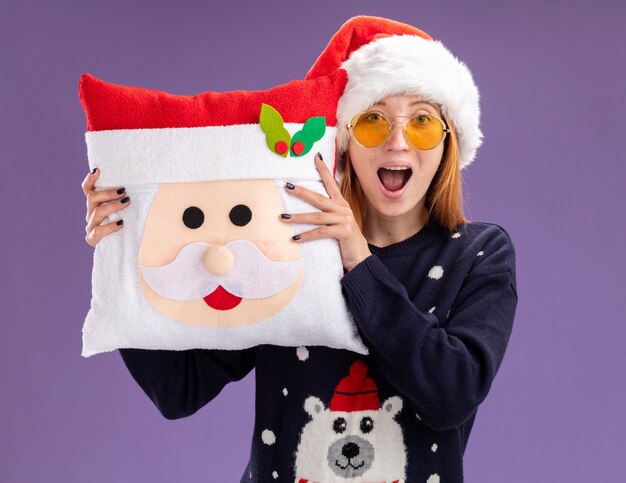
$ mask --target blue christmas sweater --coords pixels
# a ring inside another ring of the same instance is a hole
[[[367,356],[324,347],[291,347],[261,346],[241,351],[194,350],[178,351],[120,350],[123,360],[137,382],[165,417],[173,419],[190,416],[214,398],[228,382],[240,380],[254,368],[256,377],[256,414],[249,466],[245,469],[241,482],[391,482],[442,483],[463,481],[463,456],[479,404],[485,399],[502,361],[511,332],[517,303],[514,247],[508,233],[497,224],[469,223],[449,232],[432,220],[413,237],[386,247],[369,246],[372,254],[342,278],[343,291],[360,333],[371,353]]]

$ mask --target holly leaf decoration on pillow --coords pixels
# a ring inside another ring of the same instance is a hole
[[[305,155],[311,150],[314,144],[324,136],[326,128],[326,120],[324,116],[311,117],[303,124],[303,128],[292,137],[285,128],[283,119],[279,112],[271,106],[263,103],[261,108],[260,119],[260,126],[262,130],[266,135],[266,143],[271,151],[283,157],[291,156],[298,157]]]
[[[269,105],[263,103],[261,108],[260,119],[260,124],[261,128],[266,135],[266,143],[270,150],[279,155],[286,158],[289,153],[291,144],[291,136],[288,131],[284,128],[284,122],[282,117],[278,111]]]
[[[314,143],[323,138],[326,128],[326,122],[325,117],[320,116],[309,118],[304,124],[302,130],[295,133],[292,139],[291,150],[292,155],[297,156],[301,156],[307,154],[312,148]]]

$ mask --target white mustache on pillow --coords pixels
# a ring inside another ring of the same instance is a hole
[[[295,281],[302,266],[302,259],[288,261],[272,261],[253,243],[247,240],[233,240],[225,245],[234,255],[233,268],[225,275],[215,275],[207,271],[203,263],[203,258],[207,250],[211,245],[203,242],[194,242],[183,247],[173,261],[165,265],[155,267],[139,265],[140,272],[148,285],[160,296],[177,301],[188,301],[200,299],[213,292],[220,285],[230,293],[239,297],[253,299],[270,297],[290,287]]]

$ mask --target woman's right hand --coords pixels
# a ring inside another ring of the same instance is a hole
[[[100,240],[106,235],[120,230],[123,226],[123,219],[114,221],[101,225],[104,218],[127,207],[130,203],[130,199],[125,192],[125,188],[111,189],[96,191],[94,185],[99,176],[99,169],[95,168],[94,171],[89,173],[81,184],[82,189],[87,199],[86,230],[85,240],[90,246],[95,247]]]

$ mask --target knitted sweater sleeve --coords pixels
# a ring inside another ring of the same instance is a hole
[[[511,333],[517,302],[514,247],[506,231],[500,230],[485,246],[485,253],[465,277],[450,309],[448,320],[442,324],[434,314],[418,310],[403,286],[389,271],[376,255],[370,256],[342,278],[343,290],[358,327],[385,377],[407,397],[422,421],[433,429],[440,431],[458,427],[472,415],[486,396],[502,360]]]
[[[180,351],[132,349],[119,349],[122,359],[135,380],[166,419],[176,419],[192,415],[220,393],[225,385],[231,381],[240,380],[252,370],[255,360],[254,349],[235,351],[197,349]]]

